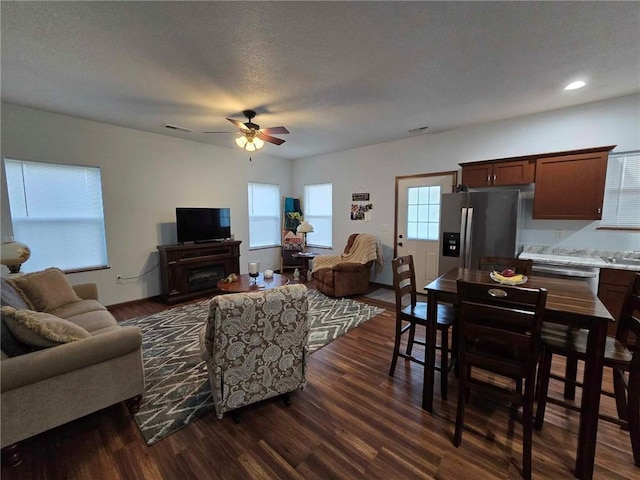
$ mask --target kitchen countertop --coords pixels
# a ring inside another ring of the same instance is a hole
[[[637,271],[640,271],[640,252],[610,251],[606,251],[564,248],[541,246],[525,246],[523,251],[518,257],[522,259],[530,259],[539,264],[551,264],[555,265],[606,268]],[[629,264],[614,262],[630,260]],[[604,259],[614,259],[613,263]]]

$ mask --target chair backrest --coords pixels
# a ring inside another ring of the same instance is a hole
[[[393,278],[393,283],[396,299],[396,312],[402,311],[403,307],[409,304],[413,307],[416,305],[417,297],[416,293],[414,264],[412,255],[408,255],[395,258],[392,262]]]
[[[533,264],[533,260],[504,257],[484,256],[486,257],[480,257],[479,262],[479,269],[486,271],[501,271],[508,268],[514,269],[516,273],[522,274],[527,276],[531,276]]]
[[[219,295],[212,299],[204,333],[202,357],[206,361],[209,370],[215,407],[220,418],[223,412],[294,390],[305,383],[309,328],[307,290],[304,285],[294,284],[257,292]]]
[[[634,280],[630,286],[626,296],[616,333],[616,339],[631,351],[633,355],[631,371],[640,373],[640,273],[636,273]]]
[[[545,289],[533,289],[502,286],[495,286],[465,282],[459,279],[457,283],[459,315],[459,343],[460,353],[464,358],[463,365],[479,368],[512,378],[525,378],[530,369],[534,369],[539,357],[541,328],[547,293]]]

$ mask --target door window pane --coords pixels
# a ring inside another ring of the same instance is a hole
[[[440,200],[441,186],[422,186],[420,187],[409,187],[407,193],[408,202],[407,211],[407,224],[406,229],[408,239],[419,240],[438,240]]]

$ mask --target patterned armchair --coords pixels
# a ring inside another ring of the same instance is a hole
[[[238,408],[293,391],[305,385],[309,332],[307,290],[304,285],[297,284],[284,286],[260,292],[220,295],[211,299],[209,315],[200,335],[201,356],[206,363],[216,411],[218,418],[222,418],[224,413]]]

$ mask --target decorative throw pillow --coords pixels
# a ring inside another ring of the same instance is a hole
[[[9,329],[18,340],[28,345],[36,347],[50,347],[90,337],[91,335],[86,330],[71,322],[43,312],[37,312],[30,310],[17,310],[12,307],[2,307],[1,311],[4,322]]]
[[[49,312],[61,306],[69,303],[81,301],[63,272],[57,268],[49,268],[42,271],[28,274],[7,280],[23,297],[31,309],[42,312]]]
[[[29,308],[29,306],[24,299],[20,293],[13,286],[9,284],[6,278],[2,277],[0,279],[0,294],[1,292],[0,302],[1,306],[11,306],[17,309],[25,309]]]
[[[0,318],[0,345],[1,351],[9,357],[15,357],[33,351],[33,348],[17,340],[4,321],[4,314]]]

